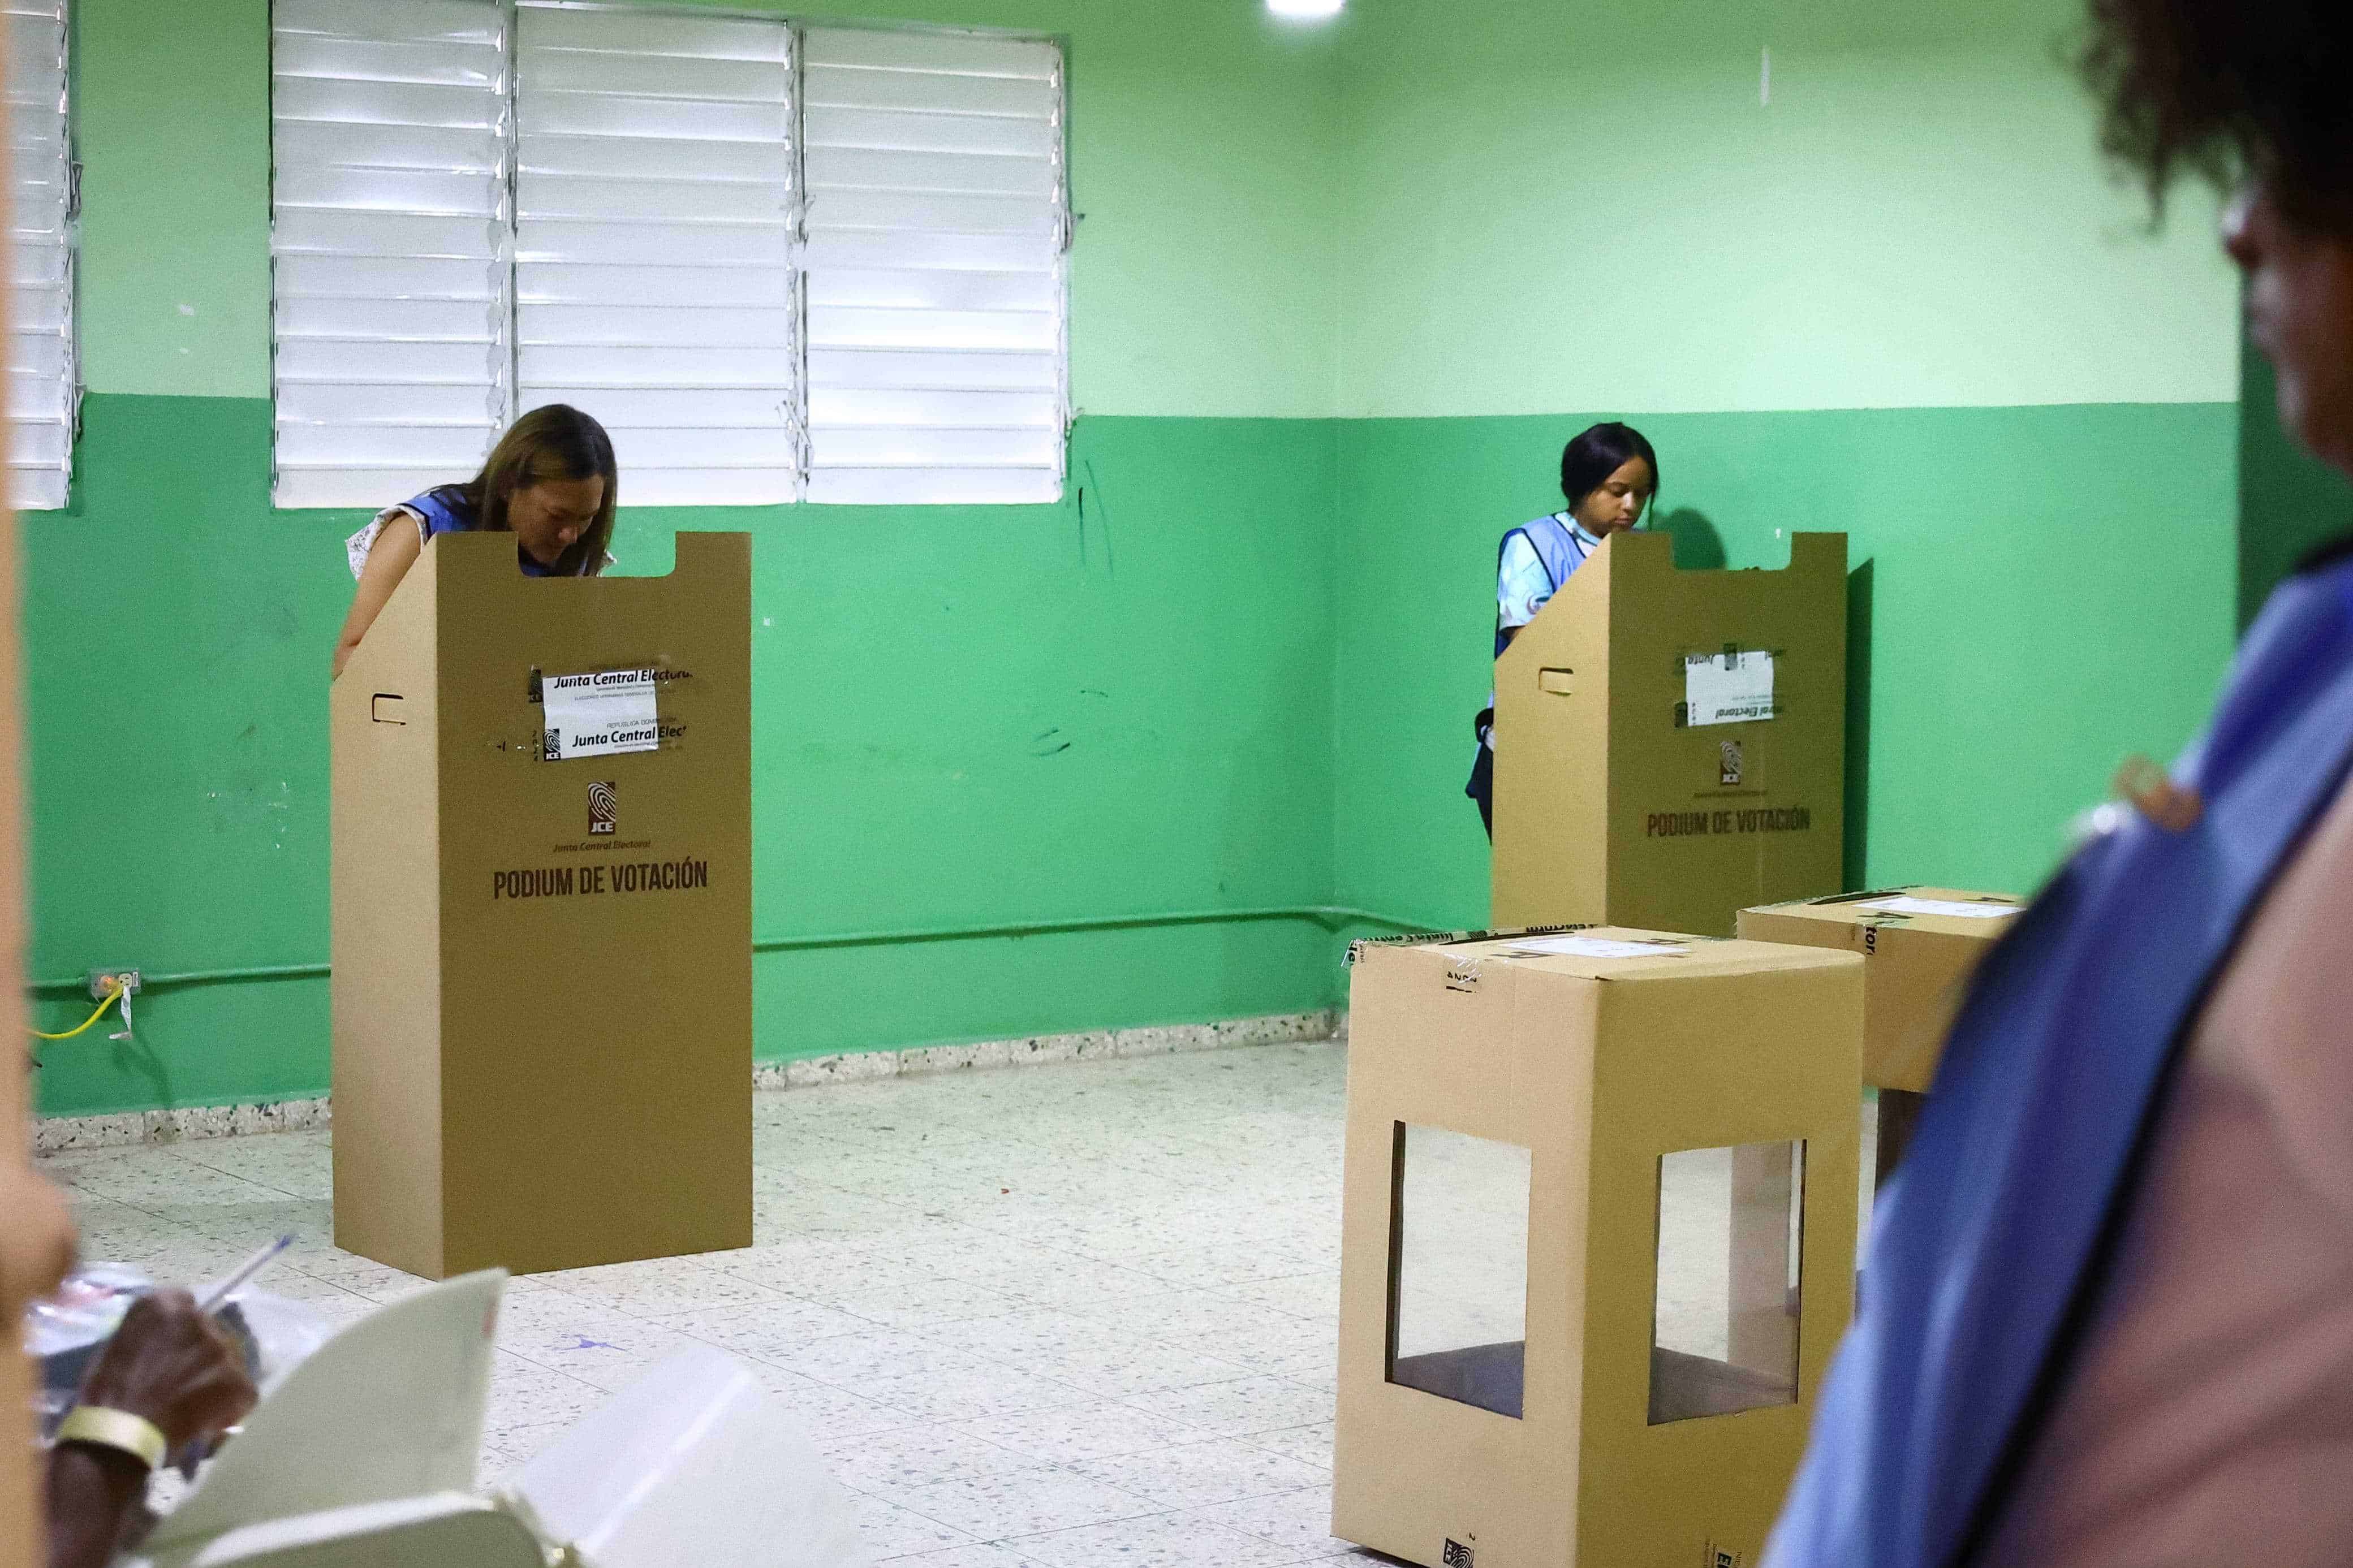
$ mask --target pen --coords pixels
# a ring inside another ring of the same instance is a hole
[[[234,1291],[248,1283],[291,1245],[294,1237],[288,1233],[259,1249],[197,1302],[198,1310],[207,1314],[217,1310]]]

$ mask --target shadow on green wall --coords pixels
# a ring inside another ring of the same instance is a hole
[[[1875,561],[1866,559],[1850,572],[1847,600],[1847,647],[1844,797],[1843,886],[1851,890],[1867,886],[1873,600]]]
[[[1672,539],[1675,565],[1682,570],[1722,570],[1728,561],[1723,539],[1715,523],[1704,513],[1694,508],[1681,508],[1653,519],[1652,529],[1669,535]]]
[[[2353,484],[2304,450],[2279,420],[2274,368],[2253,344],[2242,342],[2239,410],[2238,625],[2243,632],[2274,587],[2313,549],[2353,529]]]

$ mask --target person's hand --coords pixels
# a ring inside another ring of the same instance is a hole
[[[186,1290],[172,1290],[144,1297],[134,1302],[83,1384],[79,1399],[85,1405],[117,1409],[146,1418],[162,1431],[174,1452],[199,1439],[208,1440],[240,1421],[259,1397],[238,1349],[212,1317],[199,1310]]]

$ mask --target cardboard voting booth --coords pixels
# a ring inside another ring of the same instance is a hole
[[[434,1279],[492,1266],[528,1272],[748,1246],[752,1238],[749,750],[749,536],[681,532],[669,577],[536,579],[519,573],[510,535],[441,535],[420,555],[332,689],[334,1234],[340,1247]]]
[[[1497,660],[1492,918],[1497,927],[1603,922],[1728,936],[1743,906],[1836,892],[1842,884],[1846,629],[1845,536],[1797,533],[1784,571],[1681,571],[1672,563],[1672,539],[1662,533],[1619,532],[1594,552]]]
[[[1359,945],[1353,971],[1333,1534],[1428,1568],[1628,1568],[1640,1564],[1754,1564],[1801,1451],[1813,1399],[1852,1307],[1863,961],[1843,952],[1606,928],[1582,932]]]
[[[1883,1182],[1899,1162],[1922,1099],[1929,1088],[1967,981],[1984,953],[2008,930],[2024,904],[2013,896],[1940,888],[1916,887],[1843,895],[1746,910],[1738,915],[1737,932],[1743,939],[1847,950],[1865,956],[1862,1082],[1880,1090],[1876,1174]]]

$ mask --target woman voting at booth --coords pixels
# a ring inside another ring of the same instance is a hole
[[[617,467],[609,437],[595,418],[566,405],[549,405],[527,413],[505,432],[473,480],[443,486],[385,510],[346,543],[357,587],[332,662],[337,675],[432,536],[448,532],[491,531],[514,534],[520,571],[533,576],[595,576],[605,568],[615,520]]]
[[[1636,527],[1659,485],[1658,459],[1649,440],[1623,423],[1609,422],[1591,426],[1567,443],[1561,457],[1560,479],[1567,508],[1508,531],[1499,547],[1496,626],[1493,655],[1498,658],[1567,580],[1612,532]],[[1477,805],[1491,840],[1493,836],[1493,696],[1473,722],[1479,748],[1465,792]]]

